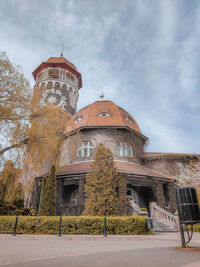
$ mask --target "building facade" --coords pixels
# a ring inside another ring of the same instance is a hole
[[[121,173],[127,184],[126,197],[129,203],[129,215],[141,212],[141,208],[146,208],[150,214],[150,203],[156,203],[161,208],[174,213],[176,209],[174,189],[175,178],[180,174],[180,170],[188,159],[199,166],[199,156],[160,153],[146,153],[145,148],[148,138],[143,135],[136,121],[127,111],[110,101],[97,101],[87,106],[76,112],[76,108],[79,94],[78,91],[82,86],[81,75],[73,64],[61,56],[57,58],[51,58],[41,64],[33,73],[36,83],[34,89],[35,95],[39,91],[41,95],[38,100],[39,106],[44,105],[54,105],[55,107],[61,107],[72,117],[66,124],[65,134],[66,138],[61,150],[61,167],[57,172],[56,176],[57,184],[57,215],[80,215],[84,209],[84,186],[87,173],[90,172],[90,166],[93,161],[93,157],[98,144],[102,143],[112,151],[116,168]],[[37,192],[37,184],[41,177],[48,174],[45,169],[37,176],[35,186],[35,196]]]

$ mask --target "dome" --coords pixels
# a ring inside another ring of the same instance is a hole
[[[111,101],[97,101],[83,108],[75,114],[70,118],[69,125],[66,129],[66,132],[70,132],[78,129],[89,128],[111,127],[118,128],[128,128],[132,130],[133,130],[141,135],[141,131],[137,123],[133,117],[127,112],[123,109]]]

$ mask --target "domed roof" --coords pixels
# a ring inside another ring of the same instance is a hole
[[[123,109],[111,101],[97,101],[83,108],[71,117],[68,125],[70,125],[66,128],[66,132],[68,132],[82,128],[104,127],[127,128],[131,129],[135,131],[141,135],[141,131],[137,123],[133,117],[127,112]]]

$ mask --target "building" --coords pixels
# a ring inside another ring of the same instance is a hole
[[[123,176],[126,181],[127,187],[126,196],[131,206],[130,214],[141,213],[141,208],[145,208],[151,213],[151,207],[150,202],[156,204],[161,211],[167,210],[174,214],[176,208],[175,201],[174,186],[175,178],[186,175],[192,163],[195,167],[195,176],[199,171],[199,155],[191,154],[149,153],[145,152],[145,148],[148,138],[143,135],[136,121],[127,111],[110,101],[103,100],[97,101],[87,106],[76,112],[76,108],[79,95],[79,90],[82,86],[81,74],[77,70],[75,66],[61,55],[61,57],[51,57],[47,61],[42,63],[33,73],[36,83],[34,89],[34,94],[40,91],[42,96],[38,100],[39,105],[53,105],[56,107],[61,107],[72,116],[66,126],[65,133],[67,133],[66,140],[61,149],[61,167],[57,172],[57,213],[64,215],[80,215],[84,208],[84,186],[85,178],[90,169],[91,164],[95,150],[99,143],[103,143],[106,147],[110,148],[113,154],[116,168]],[[35,190],[37,192],[37,182],[41,176],[48,175],[48,168],[44,167],[37,176]]]

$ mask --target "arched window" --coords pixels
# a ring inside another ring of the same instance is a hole
[[[68,85],[64,84],[63,83],[62,90],[67,90],[67,86]]]
[[[41,85],[41,89],[45,89],[45,83],[44,81]]]
[[[59,78],[59,70],[57,69],[53,69],[53,68],[49,70],[48,74],[48,78],[57,79]]]
[[[58,82],[56,82],[54,88],[56,89],[60,89],[60,83]]]
[[[90,157],[93,153],[94,148],[93,147],[93,143],[90,141],[86,141],[82,142],[79,146],[78,144],[77,157]]]
[[[49,83],[48,81],[47,88],[50,89],[53,87],[53,83],[50,81]]]
[[[120,142],[117,147],[117,155],[121,157],[132,157],[132,148],[128,143],[124,142]]]

